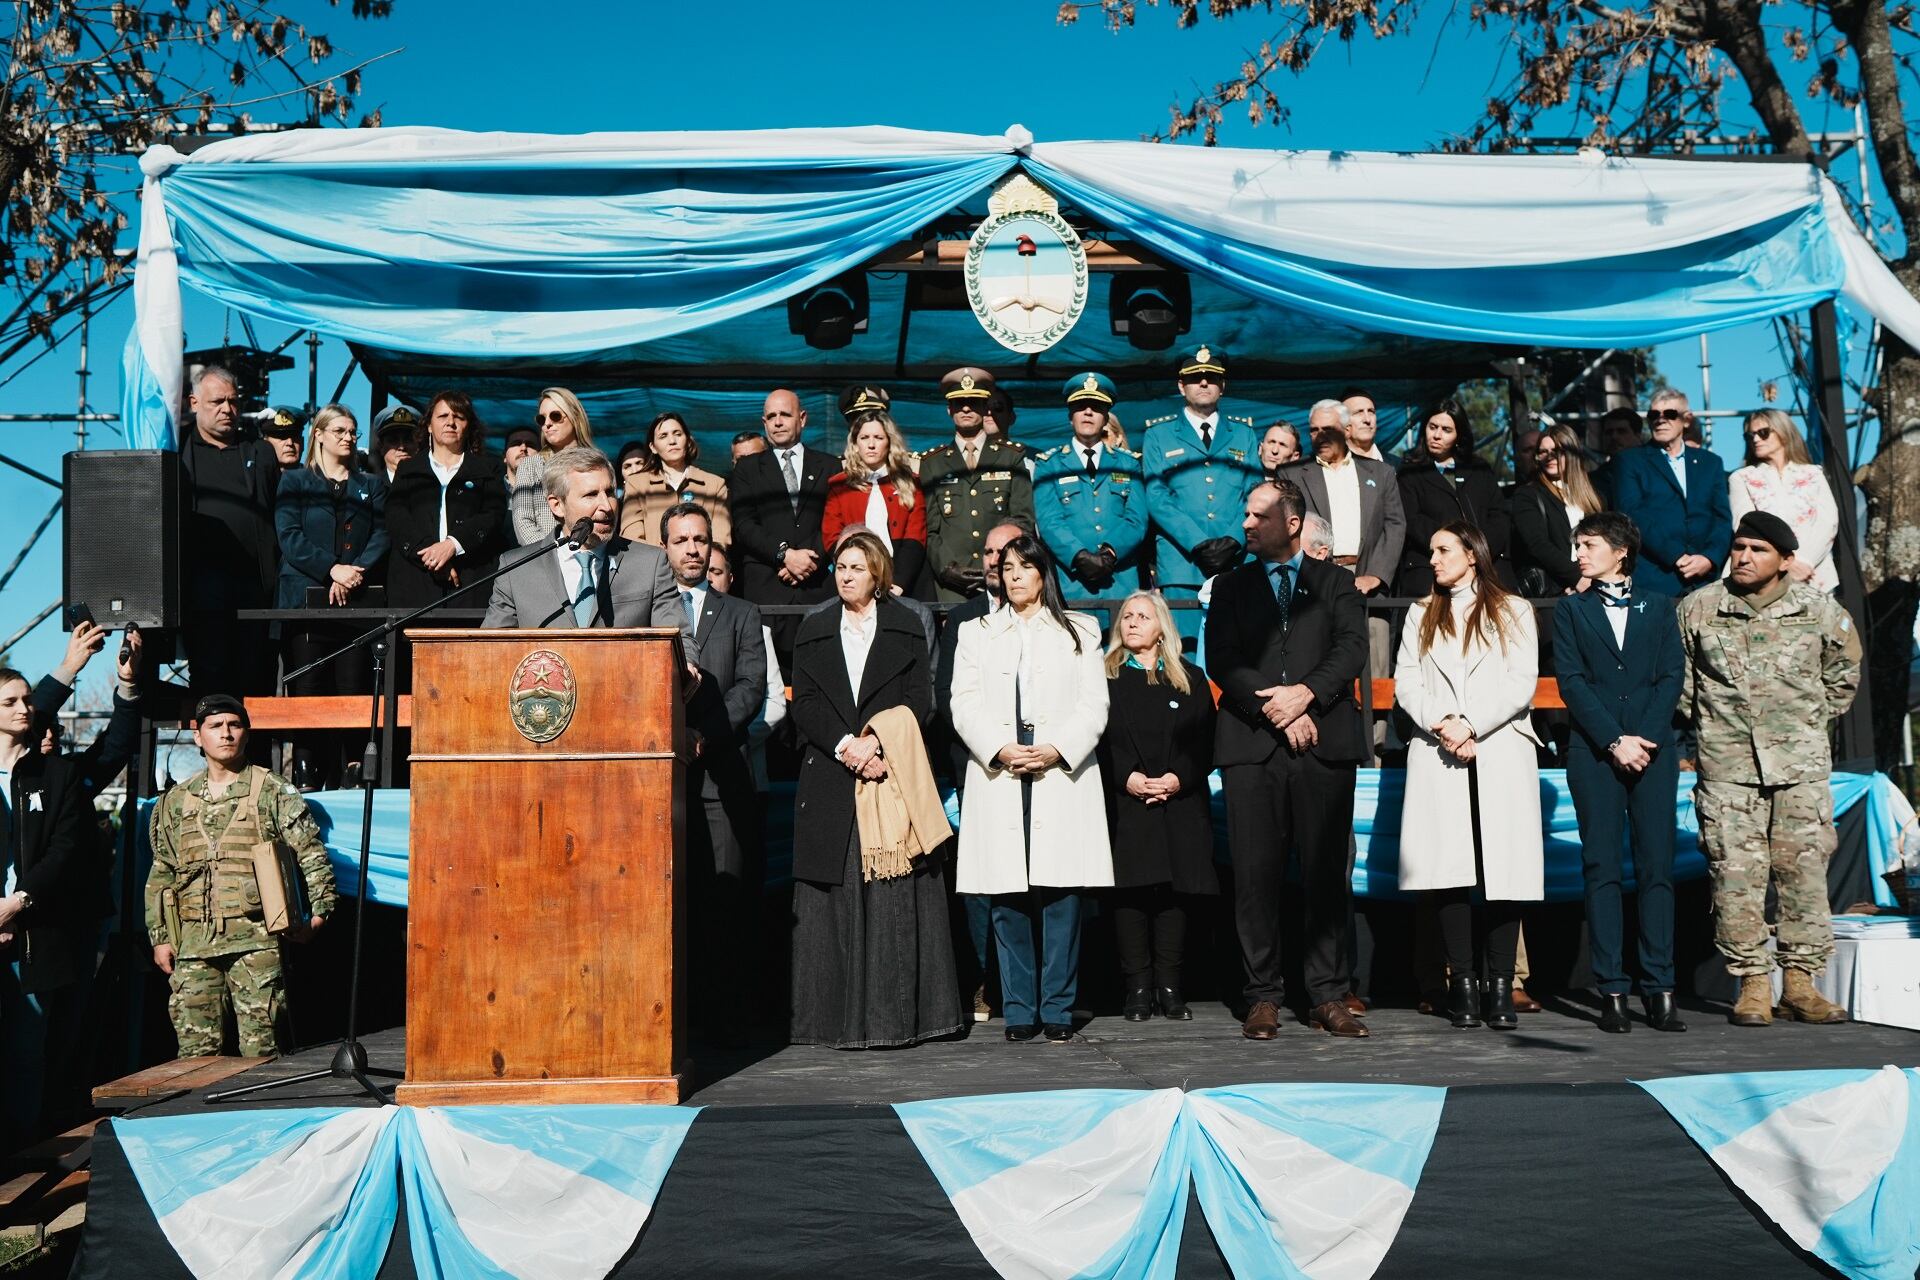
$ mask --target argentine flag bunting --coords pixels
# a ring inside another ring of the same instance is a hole
[[[448,1107],[410,1110],[401,1127],[400,1143],[415,1269],[421,1277],[442,1280],[595,1280],[606,1275],[635,1242],[699,1108],[625,1105]]]
[[[1172,1280],[1186,1206],[1186,1168],[1178,1127],[1184,1098],[1178,1089],[1152,1091],[1084,1090],[961,1098],[895,1105],[896,1113],[987,1262],[1006,1280]]]
[[[1237,1086],[1196,1091],[1188,1095],[1189,1147],[1195,1189],[1213,1235],[1236,1277],[1279,1277],[1288,1280],[1364,1280],[1373,1275],[1392,1244],[1412,1200],[1439,1123],[1446,1090],[1431,1087],[1309,1084]]]
[[[385,1256],[397,1214],[393,1107],[216,1112],[115,1121],[114,1132],[160,1227],[189,1271],[200,1280],[270,1278],[284,1280],[375,1274]]]
[[[1742,1193],[1796,1243],[1853,1280],[1911,1280],[1920,1264],[1920,1072],[1888,1066],[1877,1071],[1835,1070],[1697,1076],[1635,1082],[1656,1099]]]

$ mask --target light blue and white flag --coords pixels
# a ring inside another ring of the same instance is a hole
[[[200,1280],[271,1278],[282,1280],[375,1274],[385,1256],[397,1214],[394,1126],[398,1110],[384,1107],[217,1112],[116,1121],[113,1129],[160,1227],[189,1271]]]
[[[1446,1090],[1428,1087],[1308,1084],[1237,1086],[1196,1091],[1188,1095],[1188,1146],[1195,1189],[1217,1243],[1236,1277],[1283,1277],[1287,1280],[1364,1280],[1373,1275],[1392,1244],[1411,1203],[1439,1123]]]
[[[416,1271],[427,1280],[510,1277],[520,1280],[594,1280],[607,1274],[637,1239],[699,1108],[623,1105],[457,1107],[410,1110],[399,1129],[410,1235]]]
[[[1174,1088],[1154,1091],[1082,1090],[960,1098],[895,1105],[896,1112],[987,1262],[1007,1280],[1171,1280],[1185,1213],[1187,1184],[1183,1141],[1178,1131],[1184,1096]]]
[[[1920,1073],[1888,1066],[1877,1071],[1831,1070],[1682,1077],[1635,1082],[1652,1095],[1737,1187],[1794,1242],[1854,1280],[1911,1280],[1920,1264]]]

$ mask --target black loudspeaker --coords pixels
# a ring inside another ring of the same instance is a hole
[[[131,621],[143,629],[173,628],[181,622],[180,540],[181,528],[179,459],[171,450],[73,451],[64,456],[63,590],[66,606],[86,605],[99,625],[117,631]]]

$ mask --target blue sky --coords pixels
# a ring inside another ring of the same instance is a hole
[[[561,132],[883,124],[995,135],[1017,121],[1043,140],[1138,137],[1165,126],[1169,104],[1208,85],[1273,32],[1263,13],[1178,31],[1167,7],[1141,4],[1136,28],[1112,35],[1094,12],[1063,28],[1052,0],[985,0],[972,4],[735,1],[724,5],[637,3],[531,6],[520,3],[400,0],[390,21],[359,22],[323,4],[289,0],[285,10],[327,33],[346,61],[402,48],[367,71],[363,106],[381,106],[386,123]],[[1234,146],[1425,150],[1469,127],[1490,90],[1513,70],[1508,45],[1461,19],[1418,23],[1405,36],[1324,52],[1307,74],[1279,86],[1293,116],[1290,129],[1230,124],[1221,141]],[[1715,407],[1755,407],[1762,380],[1787,378],[1770,330],[1714,335],[1712,382]],[[0,641],[60,593],[60,542],[57,522],[0,594]],[[10,412],[65,411],[75,404],[77,351],[69,343],[0,390],[0,408]],[[55,496],[49,488],[6,468],[0,471],[0,566],[11,560]],[[98,316],[93,326],[91,402],[96,409],[117,409],[119,353],[132,319],[128,300]],[[4,454],[57,478],[62,453],[74,446],[71,427],[0,424]],[[243,336],[241,321],[188,297],[188,337],[194,347]],[[65,638],[51,619],[8,655],[36,674],[58,660]],[[1699,398],[1698,345],[1690,341],[1660,350],[1667,379]],[[308,397],[304,346],[296,346],[300,367],[275,379],[274,400],[302,404]],[[328,343],[320,357],[320,396],[329,396],[347,365],[344,349]],[[289,330],[256,321],[259,339],[276,346]],[[88,447],[118,447],[112,431],[95,426]],[[345,402],[364,406],[367,387],[355,379]],[[1850,121],[1814,119],[1811,127],[1842,128]]]

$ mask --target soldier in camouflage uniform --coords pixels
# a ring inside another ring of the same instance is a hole
[[[1833,938],[1827,895],[1827,863],[1837,843],[1831,801],[1829,724],[1852,703],[1861,675],[1861,642],[1848,614],[1831,596],[1785,574],[1798,542],[1786,522],[1769,513],[1751,512],[1734,533],[1728,578],[1689,595],[1680,605],[1680,629],[1687,662],[1680,712],[1691,718],[1698,744],[1698,775],[1694,796],[1701,843],[1712,873],[1717,945],[1742,987],[1730,1020],[1740,1026],[1766,1026],[1774,1015],[1764,902],[1770,880],[1777,888],[1777,956],[1785,978],[1779,1015],[1819,1023],[1846,1021],[1846,1012],[1817,993],[1811,980],[1832,958]]]
[[[232,1004],[241,1055],[260,1056],[277,1052],[284,997],[279,939],[267,933],[251,858],[254,846],[277,841],[294,849],[306,889],[309,919],[286,935],[302,941],[320,927],[336,903],[334,880],[316,823],[300,793],[275,773],[246,763],[247,721],[243,703],[227,695],[210,695],[197,705],[195,736],[209,767],[168,791],[154,809],[151,824],[152,865],[145,890],[145,917],[156,965],[170,977],[169,1011],[183,1058],[222,1052],[224,1014]]]

